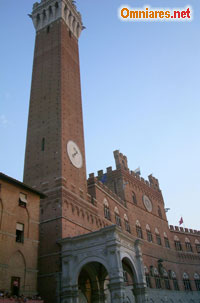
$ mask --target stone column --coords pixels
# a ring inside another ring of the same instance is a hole
[[[67,289],[63,292],[62,291],[61,298],[61,303],[79,303],[79,295],[78,286],[73,286],[75,287],[71,287]]]
[[[139,284],[135,284],[133,290],[133,295],[134,293],[136,303],[146,303],[147,301],[147,297],[146,288],[144,283],[139,283],[141,284],[137,283]]]
[[[110,282],[108,286],[110,291],[111,297],[111,303],[125,303],[125,287],[123,282],[116,282],[114,283]]]

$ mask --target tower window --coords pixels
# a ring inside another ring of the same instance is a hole
[[[137,201],[136,196],[134,192],[132,192],[132,200],[135,205],[137,205]]]
[[[20,223],[17,223],[16,226],[16,242],[21,243],[25,242],[24,241],[24,224]]]
[[[44,151],[45,149],[45,138],[42,139],[41,150]]]
[[[70,30],[69,31],[69,36],[71,39],[72,35],[72,34]]]
[[[46,32],[49,33],[50,29],[50,26],[47,26]]]
[[[158,205],[158,214],[160,218],[162,218],[162,214],[161,209]]]

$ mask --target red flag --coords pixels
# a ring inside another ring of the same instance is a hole
[[[179,221],[179,225],[182,225],[183,223],[183,218],[181,217]]]

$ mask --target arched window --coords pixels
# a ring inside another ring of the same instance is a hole
[[[143,238],[143,235],[141,226],[139,221],[137,219],[136,224],[136,229],[137,237],[139,238]]]
[[[158,270],[156,269],[158,268],[153,268],[153,273],[155,280],[155,284],[157,289],[161,289],[162,288],[161,283],[161,281]]]
[[[169,240],[167,235],[165,231],[164,233],[164,238],[165,246],[166,248],[170,248]]]
[[[119,213],[119,211],[117,207],[115,207],[114,211],[115,215],[115,219],[116,223],[117,226],[121,227],[121,219]]]
[[[200,255],[200,244],[199,240],[196,239],[195,242],[197,253],[199,253]]]
[[[174,236],[174,240],[175,248],[177,251],[182,251],[182,246],[180,241],[178,237],[176,236]]]
[[[135,205],[137,205],[137,201],[136,196],[134,192],[132,192],[132,200]]]
[[[160,206],[158,206],[158,215],[161,219],[162,218],[162,214]]]
[[[174,290],[179,291],[179,287],[175,272],[173,271],[171,271],[171,278],[173,282],[173,284]]]
[[[183,276],[183,282],[185,291],[192,291],[191,285],[188,274],[186,273],[184,273]]]
[[[148,268],[145,266],[144,265],[144,269],[146,280],[146,284],[148,288],[152,288],[151,281],[151,279]]]
[[[164,268],[163,271],[163,275],[164,281],[165,289],[170,290],[171,289],[170,284],[168,273]]]
[[[125,229],[127,232],[131,233],[129,222],[128,218],[126,214],[124,214],[124,217]]]
[[[104,217],[109,220],[111,220],[110,213],[109,205],[107,200],[105,197],[103,202],[104,204]]]
[[[199,274],[195,273],[194,275],[194,279],[197,291],[200,291],[200,278]]]
[[[190,241],[188,238],[185,238],[185,243],[186,249],[188,252],[192,252],[193,251],[192,248]]]
[[[153,239],[151,231],[149,226],[147,223],[146,227],[147,239],[149,242],[153,242]]]
[[[158,245],[162,245],[161,238],[159,232],[157,228],[155,228],[156,241]]]

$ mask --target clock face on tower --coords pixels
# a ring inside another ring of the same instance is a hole
[[[67,147],[67,152],[70,160],[73,165],[77,168],[81,168],[83,163],[82,155],[79,148],[76,143],[70,140],[69,142],[68,140]]]

